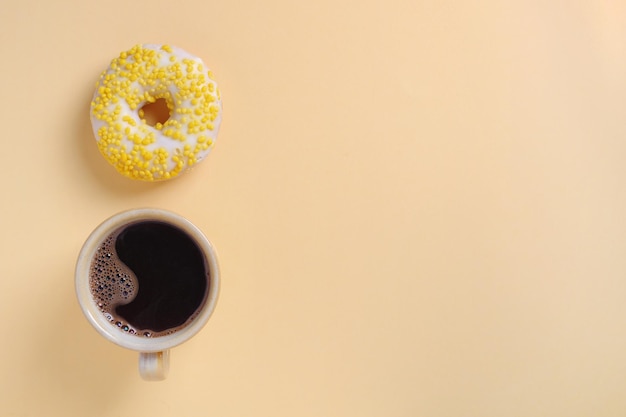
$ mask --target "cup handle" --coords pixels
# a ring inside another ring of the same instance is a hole
[[[165,351],[153,352],[140,352],[139,357],[139,373],[144,380],[151,381],[160,381],[166,379],[169,369],[169,361],[170,357],[169,350],[163,350]]]

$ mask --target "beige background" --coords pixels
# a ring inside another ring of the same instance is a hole
[[[0,400],[2,416],[577,416],[626,416],[626,42],[626,5],[620,1],[403,1],[393,0],[249,1],[106,1],[2,1],[0,7],[2,195],[0,285],[1,343]],[[200,226],[219,250],[223,275],[222,296],[211,321],[199,336],[173,351],[171,376],[163,383],[143,383],[136,372],[136,355],[102,339],[82,316],[74,296],[73,269],[81,244],[95,226],[115,212],[143,205],[175,210]],[[184,177],[160,185],[133,182],[118,175],[98,154],[90,129],[88,107],[97,76],[119,52],[141,42],[171,43],[203,57],[221,85],[225,109],[221,134],[208,160]]]

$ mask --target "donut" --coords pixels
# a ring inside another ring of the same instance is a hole
[[[145,44],[135,46],[112,60],[109,67],[100,75],[90,107],[91,123],[100,153],[120,174],[132,179],[148,181],[168,180],[178,176],[204,159],[213,147],[221,124],[222,109],[220,93],[212,73],[199,58],[177,47],[167,45]]]

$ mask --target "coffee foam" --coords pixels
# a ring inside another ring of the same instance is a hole
[[[116,307],[132,302],[137,295],[139,283],[135,273],[121,261],[115,248],[117,238],[130,225],[126,225],[111,233],[99,246],[92,259],[89,278],[90,290],[94,301],[107,320],[122,331],[134,335],[142,337],[158,337],[171,334],[185,327],[199,315],[200,308],[193,313],[182,325],[159,332],[151,329],[137,329],[120,316],[115,313]]]
[[[138,331],[115,314],[115,308],[119,305],[131,302],[137,296],[138,282],[136,276],[125,264],[121,262],[115,250],[115,243],[121,229],[110,235],[99,247],[93,257],[90,270],[90,290],[96,304],[108,320],[125,332],[140,335]],[[143,332],[141,335],[151,337],[151,332]]]

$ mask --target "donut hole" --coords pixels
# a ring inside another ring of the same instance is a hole
[[[168,107],[167,102],[164,98],[158,98],[154,102],[145,104],[141,109],[140,113],[145,121],[150,126],[154,126],[158,124],[164,124],[170,117],[170,111]]]

